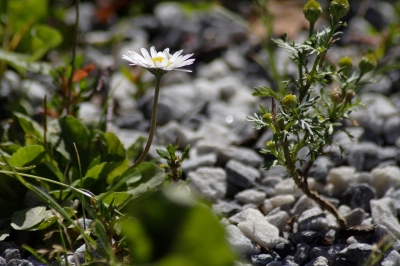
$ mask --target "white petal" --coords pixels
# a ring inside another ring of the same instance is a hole
[[[176,71],[185,72],[189,72],[187,73],[193,72],[191,70],[183,69],[173,69]]]
[[[150,49],[151,57],[153,58],[157,56],[157,52],[154,46],[153,45]]]
[[[142,48],[141,51],[145,60],[150,63],[151,61],[152,63],[152,59],[149,53],[146,49]]]
[[[180,50],[176,52],[175,52],[171,59],[170,60],[172,63],[175,59],[176,61],[176,58],[180,57],[179,56],[183,51],[184,50]]]

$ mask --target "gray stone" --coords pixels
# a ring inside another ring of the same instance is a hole
[[[372,186],[376,189],[377,193],[378,198],[379,197],[383,196],[387,189],[391,187],[395,188],[395,189],[400,187],[400,168],[397,166],[388,166],[380,168],[375,168],[371,171],[372,177]]]
[[[380,250],[373,246],[368,244],[356,243],[354,243],[339,252],[336,257],[335,260],[336,263],[346,261],[344,262],[353,263],[352,265],[364,265],[364,264],[368,259],[372,259],[377,256],[381,254]],[[370,255],[373,254],[373,256]]]
[[[393,235],[393,233],[388,230],[388,228],[380,224],[378,224],[375,228],[373,238],[373,242],[375,243],[379,243],[380,246],[385,247],[390,247],[390,249],[393,249],[397,251],[400,251],[400,241],[397,237]]]
[[[247,209],[242,213],[242,217],[243,221],[236,226],[241,230],[244,235],[254,242],[262,247],[272,248],[278,243],[279,239],[279,229],[269,223],[259,211],[254,209]]]
[[[393,145],[398,137],[400,137],[400,117],[398,116],[393,116],[389,118],[388,118],[384,125],[384,134],[387,144],[392,145]]]
[[[169,27],[174,27],[172,26],[178,27],[178,24],[181,23],[183,16],[183,11],[184,13],[183,7],[177,3],[173,2],[167,2],[163,3],[160,3],[156,5],[154,9],[154,13],[155,17],[159,20],[162,25]]]
[[[391,79],[386,75],[375,75],[374,78],[375,82],[365,84],[360,91],[360,94],[366,93],[368,92],[373,93],[377,93],[381,94],[386,95],[390,94],[390,91],[393,85]]]
[[[357,209],[354,209],[350,212],[348,214],[344,215],[345,220],[347,221],[347,225],[350,226],[356,226],[361,224],[365,218],[366,215],[363,209],[359,208],[355,208]]]
[[[270,254],[258,254],[260,255],[255,255],[251,256],[251,261],[254,266],[265,266],[269,264],[269,263],[274,261],[274,259],[272,255]]]
[[[227,183],[227,176],[225,170],[221,168],[216,168],[202,167],[197,169],[197,170],[193,172],[189,172],[187,179],[191,180],[189,186],[202,195],[207,198],[213,200],[221,199],[225,197],[226,192],[227,188],[226,181]]]
[[[387,118],[398,115],[398,110],[386,96],[376,93],[364,93],[362,99],[363,97],[363,102],[368,108],[361,107],[356,109],[352,114],[352,118],[360,124],[360,126],[377,134],[383,133],[384,129],[384,124]]]
[[[181,167],[181,168],[184,173],[189,173],[187,172],[193,171],[201,167],[212,167],[216,164],[217,158],[215,153],[211,153],[203,155],[193,154],[191,153],[189,158],[184,161]]]
[[[374,223],[379,224],[386,226],[391,233],[398,237],[400,236],[400,224],[397,218],[394,214],[394,208],[393,204],[392,199],[388,198],[384,198],[376,200],[372,200],[370,201],[371,207],[371,215],[373,219]]]
[[[325,213],[318,207],[313,208],[305,211],[300,215],[298,219],[299,229],[301,231],[307,230],[316,231],[320,231],[325,230],[328,226],[328,225]]]
[[[6,249],[3,253],[3,256],[7,262],[8,262],[13,259],[17,259],[20,260],[21,258],[21,256],[19,250],[14,248],[10,248]]]
[[[322,256],[318,257],[311,262],[306,264],[305,266],[326,266],[330,265],[328,263],[328,259]]]
[[[288,256],[284,258],[282,262],[282,266],[298,266],[300,265],[294,262],[294,258],[292,256]]]
[[[101,115],[102,110],[99,107],[99,106],[91,102],[83,102],[79,104],[78,117],[84,124],[95,124],[99,122]]]
[[[236,203],[232,202],[222,201],[223,200],[219,201],[215,204],[212,205],[213,212],[219,215],[222,215],[226,217],[229,217],[235,214],[239,211],[241,210],[241,206]]]
[[[253,150],[248,148],[240,147],[228,146],[230,147],[225,147],[217,148],[217,159],[219,164],[224,165],[231,159],[235,159],[235,160],[247,165],[249,165],[255,167],[259,167],[263,163],[263,159],[258,153]]]
[[[266,195],[266,193],[265,192],[254,189],[246,189],[248,190],[244,190],[235,195],[235,199],[240,202],[244,204],[249,203],[259,204],[260,203],[265,199]]]
[[[256,254],[260,253],[260,249],[255,246],[235,225],[228,225],[225,229],[227,233],[227,239],[230,244],[235,250],[241,254],[250,255]]]
[[[329,170],[334,166],[334,163],[326,156],[319,156],[315,161],[313,165],[310,169],[308,176],[312,177],[317,181],[322,183],[326,182]]]
[[[357,185],[354,185],[349,187],[344,193],[341,198],[343,204],[347,204],[348,205],[352,208],[361,208],[368,212],[369,212],[370,208],[370,200],[376,198],[376,192],[374,188],[367,184],[361,184]]]
[[[332,168],[329,172],[327,180],[327,182],[333,185],[333,188],[332,193],[335,195],[340,195],[345,192],[345,191],[354,180],[355,169],[354,167],[342,166],[343,167]]]
[[[314,207],[317,207],[318,205],[316,202],[309,198],[305,195],[302,195],[293,207],[291,211],[292,214],[296,214],[298,215],[302,214],[305,210],[310,209]]]
[[[3,257],[0,257],[0,266],[5,266],[7,262],[6,261]]]
[[[309,256],[311,260],[315,259],[321,256],[326,258],[328,260],[329,264],[332,264],[334,261],[336,254],[337,254],[346,247],[345,246],[344,244],[333,244],[335,245],[327,246],[318,246],[311,248]]]
[[[395,214],[398,215],[400,214],[400,189],[398,189],[394,191],[391,196],[392,198],[393,203],[395,210]]]
[[[267,221],[271,224],[275,226],[281,231],[285,231],[285,229],[288,219],[289,221],[289,216],[287,212],[283,211],[279,211],[278,213],[273,214],[269,214],[265,217]]]
[[[225,61],[226,60],[220,59],[216,59],[204,66],[199,68],[198,72],[198,76],[201,77],[209,79],[215,79],[223,77],[229,74],[230,70],[229,67]]]
[[[393,250],[386,256],[385,257],[381,263],[382,266],[395,266],[400,265],[400,255],[397,251]]]
[[[278,261],[271,261],[273,262],[269,262],[266,266],[282,266],[282,262]]]
[[[303,231],[295,233],[290,233],[288,238],[289,238],[290,241],[295,244],[304,243],[311,245],[316,241],[324,238],[324,234],[322,232],[308,231]]]
[[[206,121],[202,123],[197,132],[197,137],[203,139],[198,142],[198,146],[206,144],[210,146],[225,147],[230,145],[236,143],[239,138],[236,134],[232,133],[230,129],[223,125],[219,123],[211,121]]]
[[[34,80],[28,80],[26,79],[21,82],[21,89],[25,92],[30,104],[34,107],[38,106],[42,104],[45,96],[48,94],[48,90],[45,86],[45,85],[38,81]],[[49,99],[50,95],[48,95]]]
[[[22,259],[23,260],[19,259],[11,259],[11,260],[7,262],[6,266],[35,266],[32,263],[26,260]]]
[[[286,178],[288,179],[284,179],[275,186],[275,195],[292,195],[295,197],[299,197],[303,195],[303,192],[299,189],[291,178]]]
[[[302,243],[298,243],[296,247],[296,252],[294,256],[294,262],[298,264],[302,264],[308,257],[310,249],[310,247],[308,244]]]
[[[176,140],[178,140],[177,146],[178,145],[183,148],[190,144],[192,146],[201,138],[196,135],[196,133],[175,121],[171,121],[163,126],[157,128],[158,143],[167,145],[170,143],[176,143]]]
[[[231,68],[240,70],[245,68],[247,64],[247,63],[243,55],[239,50],[239,49],[235,47],[231,47],[223,54],[224,58]]]
[[[348,165],[354,167],[358,171],[366,170],[368,171],[377,166],[381,162],[381,158],[379,158],[379,151],[380,147],[376,144],[371,142],[363,142],[359,143],[355,143],[349,150],[349,154],[347,158]]]
[[[248,188],[254,185],[257,179],[259,179],[261,175],[259,171],[256,169],[250,166],[248,166],[238,161],[232,159],[231,158],[226,165],[226,171],[229,184],[230,183],[237,187],[244,189]]]

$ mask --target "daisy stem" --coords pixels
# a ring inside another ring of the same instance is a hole
[[[155,75],[156,77],[156,84],[153,103],[151,121],[151,125],[148,139],[144,149],[142,153],[132,167],[135,167],[142,163],[145,159],[146,158],[152,143],[152,142],[156,128],[157,116],[158,98],[159,94],[161,79],[162,79],[162,75]]]

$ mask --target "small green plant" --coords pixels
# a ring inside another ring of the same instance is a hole
[[[342,152],[341,146],[333,142],[333,136],[335,129],[340,128],[342,119],[348,119],[353,107],[360,104],[360,99],[356,99],[357,86],[362,76],[376,68],[377,62],[373,55],[364,56],[361,60],[358,70],[352,69],[352,62],[350,58],[342,58],[337,65],[331,65],[324,60],[328,51],[339,38],[342,33],[337,29],[347,25],[340,20],[349,10],[349,4],[347,0],[333,0],[329,6],[330,14],[330,27],[319,32],[313,32],[314,25],[322,12],[319,4],[314,0],[310,0],[305,6],[303,10],[305,17],[310,23],[309,38],[302,43],[288,42],[287,38],[273,40],[279,47],[283,47],[291,54],[290,58],[298,67],[298,78],[284,81],[287,95],[282,96],[270,88],[260,87],[255,89],[254,96],[271,98],[271,110],[260,105],[260,113],[253,116],[248,116],[247,120],[253,122],[256,129],[269,128],[273,133],[273,138],[266,143],[266,148],[261,150],[262,153],[274,155],[275,159],[265,165],[266,170],[275,165],[283,165],[296,184],[304,193],[330,212],[336,217],[341,228],[346,228],[346,222],[334,206],[308,187],[308,173],[314,162],[323,152],[323,148],[336,144]],[[298,156],[304,149],[307,153],[307,160]]]
[[[183,152],[181,156],[176,155],[176,151],[178,148],[178,146],[170,144],[166,146],[166,150],[157,149],[156,151],[163,159],[167,160],[167,165],[161,165],[162,168],[165,169],[166,173],[166,182],[169,183],[176,183],[180,181],[182,175],[182,171],[183,170],[179,169],[183,161],[187,158],[189,158],[190,146],[191,145],[187,145]]]

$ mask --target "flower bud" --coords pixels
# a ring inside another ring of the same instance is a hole
[[[267,113],[263,115],[262,119],[264,122],[268,122],[267,123],[272,121],[272,117],[271,113]]]
[[[336,103],[336,104],[341,102],[342,100],[342,93],[340,89],[338,88],[334,88],[336,89],[333,89],[330,95],[332,102]]]
[[[344,57],[340,59],[338,63],[340,68],[343,68],[343,72],[342,73],[348,77],[351,71],[352,67],[352,59],[349,57]]]
[[[346,0],[332,0],[329,7],[330,13],[331,14],[334,21],[337,22],[349,12],[350,8],[349,2]]]
[[[376,58],[373,54],[369,54],[362,57],[360,62],[359,65],[360,70],[361,74],[362,75],[369,72],[373,70],[377,67],[377,62]]]
[[[267,141],[266,144],[267,148],[271,150],[275,150],[276,146],[275,142],[271,140]]]
[[[291,94],[287,94],[283,99],[282,101],[282,105],[287,108],[290,109],[292,109],[296,107],[297,103],[297,97],[295,95]]]
[[[345,97],[346,101],[350,101],[355,97],[355,93],[354,90],[348,90],[346,93]]]
[[[304,15],[307,20],[312,24],[314,24],[318,19],[321,15],[323,11],[320,5],[317,1],[313,0],[309,0],[304,7],[303,10]]]

